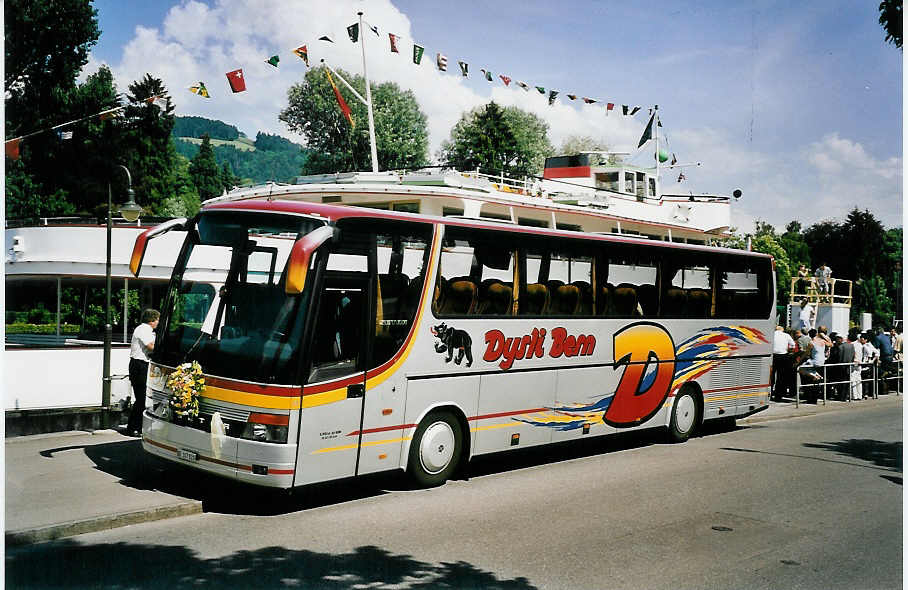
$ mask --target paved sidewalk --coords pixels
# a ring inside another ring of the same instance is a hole
[[[5,441],[5,513],[6,545],[13,545],[36,542],[170,517],[202,512],[202,502],[190,492],[170,482],[173,478],[159,478],[162,468],[143,452],[139,439],[125,436],[111,429],[93,433],[69,432],[11,438]]]
[[[233,485],[225,480],[187,469],[176,469],[145,453],[139,439],[128,437],[109,429],[93,433],[69,432],[12,438],[5,441],[6,465],[6,545],[33,543],[154,520],[198,513],[209,510],[234,512],[248,503],[248,496],[257,492],[248,486]],[[740,425],[840,411],[853,411],[869,405],[886,405],[901,412],[902,396],[888,395],[876,400],[819,404],[772,403],[769,409],[739,421]]]

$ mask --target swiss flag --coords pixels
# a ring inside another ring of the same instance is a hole
[[[242,69],[239,69],[226,73],[231,89],[235,93],[241,92],[246,90],[246,87]]]

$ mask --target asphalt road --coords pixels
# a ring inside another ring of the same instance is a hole
[[[314,487],[289,498],[227,487],[217,500],[207,500],[204,514],[120,528],[39,545],[6,549],[6,587],[196,588],[200,587],[267,588],[656,588],[877,589],[902,587],[902,405],[868,406],[854,410],[753,424],[731,430],[714,430],[680,445],[664,444],[657,435],[632,435],[586,445],[524,451],[475,462],[467,477],[430,490],[410,490],[400,478],[386,477]],[[198,485],[222,485],[201,479]]]

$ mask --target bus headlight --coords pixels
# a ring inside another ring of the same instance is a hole
[[[284,415],[257,413],[251,413],[241,436],[244,439],[264,442],[281,443],[286,443],[288,438],[289,422],[289,415]]]

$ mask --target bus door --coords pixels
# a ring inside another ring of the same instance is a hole
[[[374,267],[374,254],[370,254],[370,244],[343,238],[341,243],[333,246],[331,252],[320,259],[318,273],[321,277],[313,298],[315,323],[310,336],[308,370],[303,391],[296,485],[356,475],[365,386],[365,369],[371,345],[367,327],[373,314],[374,290],[374,273],[369,272],[370,265]]]

